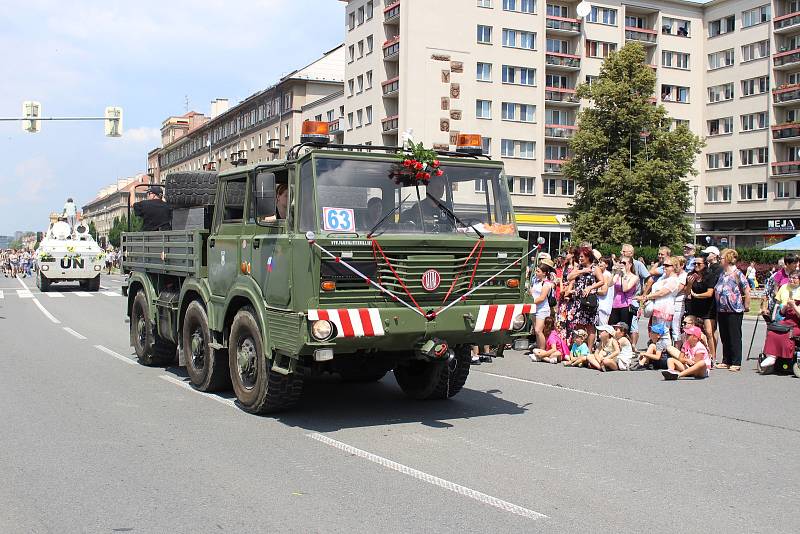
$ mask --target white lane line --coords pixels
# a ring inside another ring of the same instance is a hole
[[[656,406],[656,404],[650,402],[604,394],[578,389],[565,386],[549,384],[520,378],[482,371],[473,371],[482,374],[496,377],[555,389],[597,397],[612,399],[636,404],[640,404],[650,406]]]
[[[47,310],[44,307],[38,300],[39,299],[32,298],[33,302],[48,319],[55,324],[60,324],[60,321],[56,318]]]
[[[401,473],[483,503],[511,513],[532,519],[548,518],[548,516],[472,489],[412,468],[333,439],[318,433],[312,433],[307,436],[322,443],[396,471]]]
[[[158,377],[171,383],[189,391],[196,393],[231,407],[236,408],[235,400],[224,398],[214,394],[210,394],[199,391],[193,388],[189,383],[169,375],[161,375]]]
[[[86,340],[87,338],[74,330],[68,327],[62,327],[66,332],[81,340]]]
[[[111,288],[104,286],[101,285],[100,288],[104,290],[108,290]]]
[[[107,348],[101,345],[94,345],[95,348],[107,354],[128,364],[133,365],[137,365],[137,362],[129,358],[119,354],[110,349]]]
[[[56,292],[47,292],[49,293],[44,293],[50,298],[64,298],[64,296],[62,293]]]
[[[116,292],[112,291],[101,291],[102,294],[106,296],[113,297],[118,297],[122,296],[121,293]]]
[[[93,296],[91,293],[82,291],[71,292],[79,297],[91,297]]]
[[[4,299],[4,293],[1,289],[0,292],[0,299]]]
[[[26,289],[23,290],[19,289],[17,290],[16,290],[18,298],[33,298],[33,295],[30,290]]]

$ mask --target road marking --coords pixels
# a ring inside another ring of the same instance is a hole
[[[26,289],[22,290],[18,289],[16,291],[19,298],[33,298],[33,295],[30,290]]]
[[[48,297],[53,298],[64,298],[64,296],[62,293],[56,292],[47,292],[49,293],[45,293]]]
[[[113,297],[117,297],[122,296],[121,293],[119,293],[112,291],[101,291],[102,294],[106,296]]]
[[[60,321],[56,318],[47,310],[44,307],[38,300],[39,299],[32,298],[33,302],[48,319],[55,324],[60,324]]]
[[[92,297],[93,295],[91,293],[82,291],[76,291],[72,293],[76,295],[79,297]]]
[[[110,349],[107,348],[101,345],[94,345],[95,348],[101,351],[128,364],[133,365],[137,365],[137,362],[129,358],[119,354]]]
[[[1,289],[0,292],[0,299],[4,299],[4,293]]]
[[[236,408],[235,400],[222,397],[215,394],[210,394],[199,391],[193,388],[190,383],[184,381],[169,375],[160,375],[159,378],[160,378],[189,391],[196,393],[231,407]]]
[[[68,327],[63,327],[64,330],[68,333],[79,339],[84,340],[88,339],[87,338],[74,330]]]
[[[396,471],[420,480],[511,513],[532,519],[548,518],[548,516],[466,487],[412,468],[333,439],[318,433],[312,433],[307,436],[322,443]]]
[[[656,406],[655,403],[633,399],[598,393],[564,386],[545,383],[509,376],[482,371],[473,371],[482,374],[530,384],[566,391],[597,397],[612,399],[636,404],[640,404],[650,406]]]

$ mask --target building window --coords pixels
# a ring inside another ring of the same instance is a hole
[[[366,47],[367,49],[366,54],[368,55],[372,53],[373,52],[374,44],[374,40],[373,35],[370,35],[366,37]]]
[[[492,32],[492,26],[478,25],[477,28],[477,42],[485,44],[491,44]]]
[[[662,34],[675,35],[675,36],[688,37],[690,36],[690,21],[686,20],[664,17],[662,19]]]
[[[732,150],[723,152],[711,153],[707,154],[707,166],[708,170],[725,169],[732,168],[733,154]]]
[[[349,30],[353,30],[354,29],[356,25],[355,20],[356,22],[355,12],[353,12],[348,15],[348,26]]]
[[[372,88],[373,84],[373,71],[371,70],[366,72],[366,89],[368,90]]]
[[[708,120],[707,122],[708,130],[708,136],[713,136],[724,135],[733,133],[733,117],[726,117],[724,118]]]
[[[713,103],[730,100],[734,99],[734,86],[733,81],[725,84],[714,86],[708,88],[708,102]]]
[[[717,189],[716,187],[706,187],[706,198],[707,202],[718,202]]]
[[[741,201],[758,200],[765,200],[767,197],[767,183],[751,183],[747,184],[739,184],[739,193]]]
[[[532,68],[503,65],[502,68],[502,83],[535,86],[535,78],[536,70]]]
[[[740,152],[740,166],[766,165],[768,161],[768,151],[767,147],[757,147],[759,148],[741,149]]]
[[[477,0],[477,7],[488,8],[492,8],[492,0]]]
[[[519,157],[525,159],[535,159],[535,142],[531,141],[519,141]]]
[[[616,43],[604,42],[600,41],[586,40],[586,56],[594,58],[606,58],[612,52],[616,51]]]
[[[365,17],[365,10],[363,6],[357,9],[357,24],[360,25],[364,23]]]
[[[769,53],[769,40],[765,40],[743,45],[741,46],[742,54],[742,62],[752,61],[768,57]]]
[[[564,18],[568,17],[568,9],[566,6],[550,4],[546,4],[546,16],[553,17],[564,17]]]
[[[689,103],[689,88],[680,86],[662,84],[661,89],[661,101],[670,102]]]
[[[478,193],[482,193],[486,191],[485,186],[486,182],[485,179],[476,179],[474,182],[474,191]]]
[[[364,85],[364,79],[363,75],[360,75],[356,77],[357,83],[357,92],[359,95],[362,91],[363,93]]]
[[[709,22],[708,27],[708,35],[710,38],[731,32],[735,30],[735,15],[731,15],[726,17]]]
[[[690,69],[690,54],[672,51],[666,51],[662,51],[662,67],[686,70]]]
[[[284,125],[284,136],[287,140],[290,136],[290,123],[289,125],[288,123]]]
[[[741,115],[742,130],[743,132],[763,129],[767,128],[767,111],[756,113]]]
[[[724,185],[722,186],[710,186],[706,187],[706,203],[727,202],[731,201],[731,185]]]
[[[687,119],[673,119],[673,129],[678,127],[681,126],[685,126],[687,129],[690,128],[690,121]]]
[[[759,24],[767,22],[771,19],[770,14],[771,9],[769,4],[742,12],[742,28],[747,28]]]
[[[502,46],[504,47],[525,49],[534,50],[535,48],[535,33],[518,30],[508,29],[504,28],[502,31]]]
[[[492,67],[492,63],[487,63],[477,62],[477,68],[476,79],[479,81],[491,81]]]
[[[358,128],[362,127],[363,123],[363,109],[360,109],[356,111],[356,128]]]
[[[366,124],[368,125],[372,123],[373,119],[373,110],[372,106],[368,106],[365,108],[366,116]]]
[[[724,50],[708,54],[708,70],[714,70],[735,65],[734,64],[734,48]]]
[[[526,195],[535,195],[535,177],[526,177],[522,176],[524,177],[519,177],[519,189],[518,193]]]
[[[568,197],[574,196],[574,192],[575,186],[574,180],[570,179],[561,179],[561,194],[564,196],[570,196]]]
[[[476,118],[483,119],[491,119],[491,101],[487,100],[476,100]]]
[[[563,145],[546,145],[545,150],[545,160],[564,160],[568,159],[569,155],[569,151],[567,146]]]
[[[593,6],[589,14],[586,18],[587,22],[616,26],[617,9],[615,9]]]
[[[355,45],[350,45],[348,48],[348,62],[351,63],[355,60]]]
[[[760,77],[743,80],[741,82],[742,92],[742,96],[749,96],[766,93],[769,87],[769,77],[767,76]]]
[[[503,0],[503,10],[508,11],[512,11],[531,14],[535,13],[535,0]]]
[[[782,199],[791,197],[791,182],[776,182],[775,195],[776,199]]]
[[[545,178],[543,181],[543,194],[546,196],[552,196],[556,195],[558,179],[549,178]]]
[[[546,41],[546,50],[547,52],[568,54],[570,49],[568,41],[564,40],[548,38]]]
[[[509,121],[529,122],[530,123],[535,122],[535,105],[504,102],[502,104],[502,120]]]
[[[503,139],[501,141],[501,156],[506,157],[515,157],[515,144],[513,140]]]
[[[368,1],[366,5],[366,20],[369,20],[373,18],[374,6],[373,1]]]
[[[348,130],[352,130],[353,128],[353,113],[351,112],[350,111],[347,115],[348,126]]]
[[[355,94],[355,83],[353,79],[349,79],[351,80],[348,80],[348,96],[351,97]]]

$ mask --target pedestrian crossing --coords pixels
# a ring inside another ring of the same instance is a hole
[[[65,292],[49,291],[45,293],[38,293],[34,294],[30,289],[18,289],[16,290],[8,290],[9,298],[12,294],[21,299],[32,299],[36,295],[44,295],[50,298],[55,299],[68,297],[87,298],[92,298],[96,296],[107,297],[122,297],[123,295],[117,291],[102,291],[94,293],[83,291],[73,291]],[[0,300],[6,299],[6,290],[0,290]]]

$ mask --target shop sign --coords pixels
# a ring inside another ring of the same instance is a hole
[[[795,230],[795,226],[793,220],[789,219],[771,219],[767,221],[768,229],[785,230]]]

